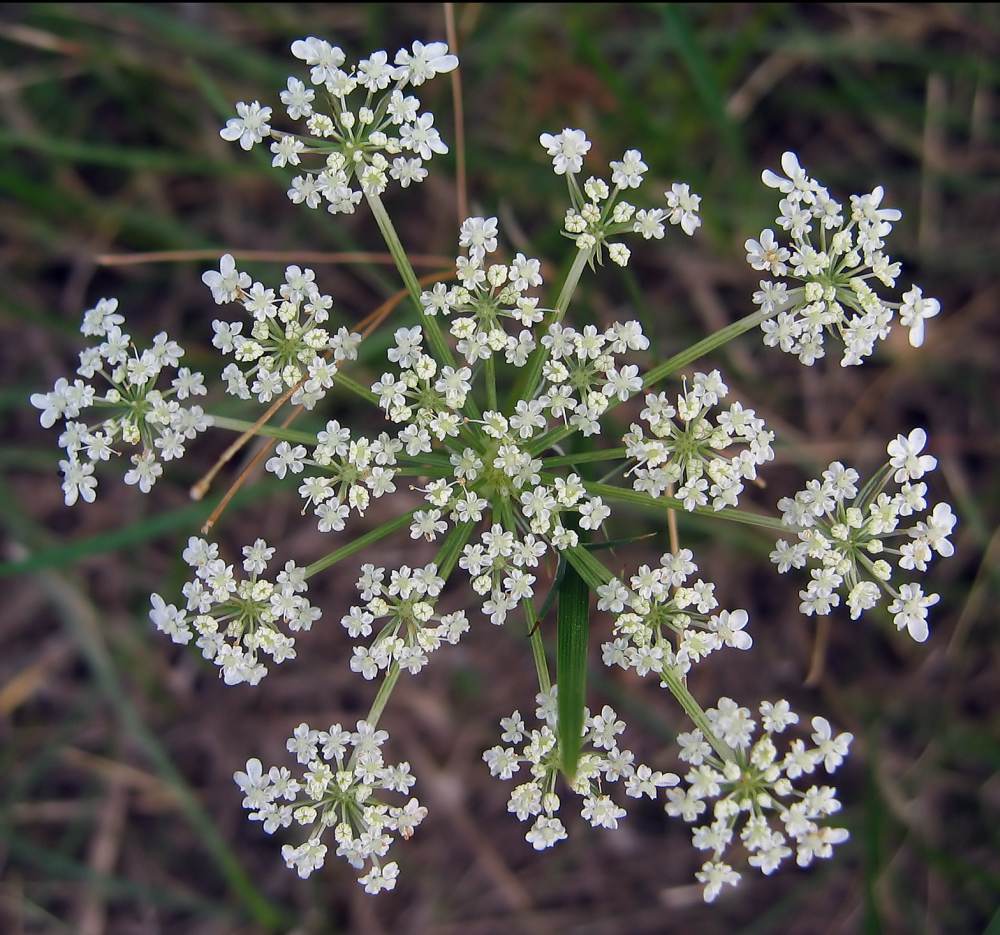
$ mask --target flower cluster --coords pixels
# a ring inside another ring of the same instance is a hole
[[[244,771],[234,772],[234,780],[244,795],[243,805],[252,821],[260,821],[268,835],[294,824],[308,830],[308,838],[297,847],[286,843],[281,850],[286,864],[304,878],[323,865],[329,848],[322,840],[325,831],[332,827],[337,856],[345,858],[355,870],[368,870],[358,877],[366,892],[373,894],[394,888],[399,870],[396,861],[384,861],[396,835],[408,839],[427,813],[415,797],[398,806],[383,802],[384,793],[406,796],[415,783],[407,762],[386,766],[381,749],[389,734],[362,720],[353,732],[336,723],[324,731],[300,723],[287,743],[287,749],[306,770],[296,779],[287,767],[272,766],[266,771],[258,758],[248,760]]]
[[[499,523],[494,523],[482,533],[480,542],[465,544],[458,565],[469,574],[473,590],[483,599],[482,611],[496,626],[504,623],[508,614],[516,608],[519,602],[530,600],[534,594],[533,587],[537,577],[532,573],[547,550],[545,542],[530,532],[521,537]]]
[[[356,646],[349,667],[369,681],[394,664],[415,675],[428,663],[428,655],[445,643],[456,645],[470,626],[465,613],[460,611],[441,615],[435,609],[445,581],[434,563],[411,569],[408,565],[392,570],[386,582],[386,569],[369,563],[362,566],[357,588],[364,604],[352,606],[341,622],[352,639],[372,636],[374,626],[379,629],[369,647]]]
[[[229,394],[248,400],[253,394],[262,404],[293,388],[292,403],[311,410],[332,385],[340,361],[356,359],[361,336],[342,327],[333,335],[325,326],[334,300],[318,290],[313,270],[292,265],[285,270],[285,280],[277,294],[238,269],[232,256],[228,254],[221,257],[219,270],[207,270],[201,279],[211,290],[216,304],[239,302],[254,320],[247,336],[243,332],[243,322],[213,321],[213,345],[225,355],[233,354],[234,360],[222,372]]]
[[[587,325],[580,331],[558,323],[551,324],[541,342],[548,353],[543,369],[544,383],[537,402],[554,418],[580,431],[585,438],[600,432],[599,420],[612,402],[623,402],[642,390],[643,382],[636,364],[620,364],[616,357],[630,351],[647,350],[649,343],[638,321],[615,322],[602,333],[593,325]]]
[[[754,413],[737,402],[711,419],[711,409],[727,396],[728,390],[718,370],[707,374],[695,373],[690,390],[686,385],[673,406],[665,393],[647,395],[641,417],[649,428],[649,437],[641,424],[633,423],[624,438],[628,457],[636,462],[631,471],[634,489],[659,497],[672,485],[678,485],[677,494],[689,511],[706,505],[710,496],[715,510],[736,506],[746,480],[755,480],[758,466],[773,459],[772,442],[775,436]]]
[[[859,491],[859,472],[838,462],[831,463],[820,479],[811,480],[804,490],[777,503],[785,525],[797,533],[798,542],[779,541],[770,556],[780,573],[810,565],[810,583],[800,594],[800,608],[806,615],[824,615],[840,604],[842,591],[853,620],[878,605],[886,597],[893,598],[888,608],[898,629],[906,629],[914,640],[922,642],[928,638],[927,612],[939,599],[938,594],[925,594],[919,583],[895,583],[896,575],[926,570],[935,553],[949,558],[955,550],[949,539],[957,521],[949,504],[941,502],[928,511],[924,476],[936,468],[936,457],[922,453],[927,441],[924,429],[916,428],[906,436],[900,435],[887,446],[889,462]],[[892,480],[899,487],[891,496],[886,488]]]
[[[566,177],[572,204],[565,215],[564,232],[580,250],[593,250],[600,263],[606,246],[611,260],[621,266],[627,266],[631,252],[623,242],[611,239],[629,233],[639,234],[645,239],[663,239],[667,223],[678,226],[691,237],[700,225],[700,196],[691,192],[687,183],[675,183],[664,194],[666,208],[639,208],[619,197],[622,192],[640,187],[648,167],[643,161],[641,152],[634,149],[626,151],[621,160],[610,161],[611,183],[597,177],[589,177],[581,187],[575,178],[583,169],[583,158],[592,146],[583,131],[566,128],[559,134],[543,133],[538,140],[552,159],[555,173]]]
[[[170,637],[175,643],[186,644],[197,634],[196,644],[205,658],[211,660],[219,667],[227,685],[245,683],[256,685],[268,672],[260,656],[268,656],[276,664],[295,657],[294,638],[281,630],[281,623],[292,632],[309,630],[322,613],[305,598],[305,571],[290,560],[272,581],[262,577],[275,551],[262,538],[243,548],[243,569],[249,576],[238,581],[233,565],[220,558],[218,545],[192,536],[182,556],[196,574],[183,588],[187,609],[166,604],[159,594],[152,594],[150,617],[157,629]]]
[[[325,106],[317,97],[317,91],[296,77],[289,77],[280,99],[292,121],[305,120],[306,135],[279,132],[270,127],[271,109],[256,102],[236,104],[237,116],[229,119],[220,136],[229,141],[237,141],[247,151],[270,136],[273,166],[303,166],[304,174],[295,177],[287,194],[292,202],[317,209],[325,200],[329,213],[353,213],[364,194],[381,195],[392,178],[404,188],[421,181],[429,174],[423,163],[449,150],[434,125],[434,114],[420,111],[420,99],[403,91],[456,68],[459,62],[443,42],[414,42],[411,48],[398,50],[391,64],[386,51],[375,51],[355,65],[347,66],[344,50],[322,39],[310,37],[292,42],[291,53],[310,67],[310,83],[321,91]],[[303,165],[303,157],[316,160],[313,169]]]
[[[561,769],[561,758],[556,729],[556,686],[537,696],[536,718],[541,722],[539,727],[528,729],[519,711],[500,721],[502,744],[489,749],[482,755],[492,775],[508,781],[525,766],[528,777],[514,788],[509,798],[508,811],[524,822],[533,820],[525,839],[536,850],[544,850],[567,838],[565,826],[558,815],[562,802],[556,788]],[[599,714],[593,716],[585,709],[583,748],[574,778],[569,783],[569,790],[582,799],[581,816],[594,827],[616,829],[627,811],[611,797],[611,786],[623,781],[626,797],[656,799],[658,789],[678,785],[679,779],[675,774],[656,771],[643,764],[637,764],[633,752],[619,747],[618,737],[627,727],[610,706],[604,706]]]
[[[713,585],[699,578],[688,585],[687,581],[698,571],[691,550],[683,549],[675,554],[665,553],[656,568],[643,564],[630,579],[627,586],[617,578],[598,588],[598,609],[614,613],[613,639],[603,645],[604,665],[633,669],[642,677],[652,672],[659,676],[666,667],[686,673],[692,665],[725,646],[743,650],[751,649],[752,639],[746,631],[749,616],[745,610],[719,611]]]
[[[441,518],[444,514],[454,523],[480,520],[497,499],[508,502],[519,512],[530,531],[560,550],[578,545],[579,537],[574,525],[586,530],[598,530],[611,513],[600,496],[589,496],[580,476],[572,472],[565,477],[542,478],[542,461],[532,455],[527,444],[546,423],[539,402],[527,403],[520,401],[510,419],[493,410],[483,413],[482,429],[493,443],[482,458],[471,448],[450,457],[455,479],[441,478],[429,483],[424,496],[434,509],[418,512],[414,519],[414,533],[433,538],[447,527]]]
[[[129,334],[121,330],[125,323],[116,299],[101,299],[94,308],[85,311],[81,327],[82,335],[102,340],[80,352],[76,379],[59,378],[50,392],[31,394],[30,403],[41,411],[40,424],[49,429],[62,419],[66,425],[57,442],[67,457],[59,462],[66,505],[72,506],[80,499],[89,503],[95,500],[98,481],[94,472],[96,462],[111,460],[118,442],[142,449],[130,457],[132,466],[124,475],[125,483],[136,486],[147,494],[163,471],[161,462],[183,457],[187,443],[210,426],[211,420],[199,405],[182,405],[188,398],[206,394],[203,375],[178,365],[185,351],[163,331],[154,336],[152,347],[139,351]],[[177,371],[167,389],[156,388],[163,372]]]
[[[842,366],[856,365],[872,354],[877,341],[887,338],[896,310],[915,347],[923,344],[925,320],[939,314],[939,301],[924,297],[920,288],[912,287],[898,303],[880,297],[871,283],[876,282],[893,289],[902,267],[885,253],[885,241],[902,212],[882,206],[885,191],[879,185],[869,194],[851,195],[849,212],[817,181],[806,174],[794,152],[784,152],[781,162],[785,177],[766,169],[761,176],[765,185],[780,192],[778,226],[789,235],[786,247],[770,228],[745,243],[749,266],[774,278],[762,280],[753,300],[769,317],[761,324],[766,344],[797,355],[802,363],[809,365],[825,355],[824,338],[826,332],[843,341]],[[788,279],[800,284],[790,287]]]
[[[782,757],[773,739],[799,720],[786,701],[762,702],[759,708],[763,733],[754,743],[756,724],[750,710],[725,697],[706,712],[711,729],[722,750],[714,750],[700,729],[678,735],[681,759],[691,766],[684,778],[685,786],[667,791],[666,813],[691,823],[702,821],[709,802],[713,802],[710,822],[693,828],[694,847],[712,854],[695,876],[704,886],[704,900],[712,903],[724,885],[737,885],[741,875],[729,862],[728,851],[741,845],[749,865],[770,876],[794,851],[799,867],[809,866],[815,858],[830,858],[833,846],[848,839],[848,831],[820,823],[841,809],[834,787],[812,785],[802,792],[792,783],[822,767],[830,774],[840,766],[854,737],[849,733],[834,735],[826,718],[812,718],[812,748],[799,738],[792,741]]]
[[[238,447],[258,432],[283,436],[265,462],[267,471],[294,484],[321,532],[338,532],[408,479],[423,499],[303,569],[292,562],[267,574],[275,551],[261,538],[242,549],[242,573],[205,539],[191,537],[182,556],[193,571],[175,606],[153,593],[149,620],[177,644],[194,643],[229,684],[258,684],[271,666],[296,657],[295,635],[321,617],[305,596],[307,577],[408,526],[411,540],[444,540],[429,565],[362,565],[356,593],[337,613],[352,642],[351,671],[383,684],[357,730],[300,724],[286,745],[303,769],[266,768],[255,758],[234,775],[249,813],[269,833],[300,825],[306,840],[282,847],[284,861],[304,878],[324,864],[329,847],[355,867],[367,893],[394,889],[399,866],[387,856],[395,835],[407,839],[427,812],[413,797],[409,764],[386,765],[378,721],[401,672],[419,673],[443,644],[456,645],[471,626],[465,612],[441,612],[446,579],[461,568],[489,621],[500,625],[521,605],[529,627],[546,615],[535,603],[543,559],[552,559],[552,596],[563,600],[566,562],[614,620],[603,650],[604,664],[656,677],[694,724],[677,738],[686,777],[655,771],[618,744],[626,727],[611,707],[582,711],[582,748],[575,770],[537,626],[529,634],[541,692],[531,729],[518,711],[501,720],[501,742],[482,755],[493,775],[514,782],[507,809],[529,825],[525,840],[540,851],[567,837],[561,799],[575,794],[585,822],[614,829],[626,814],[623,800],[666,796],[666,813],[694,824],[694,845],[708,856],[697,875],[707,902],[740,879],[739,861],[768,875],[792,855],[801,867],[828,856],[848,833],[825,822],[841,808],[833,788],[794,782],[841,765],[853,737],[814,717],[811,736],[778,749],[777,736],[799,721],[786,701],[762,702],[756,715],[726,696],[704,712],[684,679],[692,667],[720,649],[750,650],[747,611],[722,609],[688,549],[678,548],[618,579],[585,538],[603,533],[612,501],[659,503],[774,530],[777,519],[735,509],[744,488],[773,457],[774,435],[752,409],[731,402],[719,370],[694,373],[675,395],[659,391],[661,381],[760,323],[765,339],[809,364],[823,356],[828,333],[844,343],[843,365],[861,363],[898,318],[917,347],[940,304],[914,287],[893,302],[874,291],[894,289],[901,268],[884,250],[898,211],[884,207],[881,186],[843,207],[786,152],[781,176],[766,170],[762,181],[781,194],[776,227],[746,241],[747,261],[763,275],[754,312],[645,373],[629,357],[651,345],[637,321],[572,326],[571,307],[582,277],[605,259],[627,266],[629,234],[659,241],[671,223],[692,236],[700,225],[700,197],[675,182],[655,208],[630,203],[649,169],[635,148],[610,163],[607,180],[581,174],[592,143],[573,128],[539,138],[570,193],[562,233],[574,243],[572,261],[552,308],[541,307],[542,262],[521,252],[500,250],[497,217],[471,216],[460,225],[455,280],[421,286],[380,197],[392,179],[404,188],[427,177],[426,161],[449,150],[411,89],[459,64],[443,42],[415,43],[391,57],[379,50],[351,66],[339,47],[312,36],[292,43],[291,52],[310,69],[310,85],[292,76],[279,97],[290,119],[305,122],[303,134],[273,130],[271,107],[241,101],[220,135],[247,150],[268,141],[275,167],[299,167],[287,193],[292,201],[341,215],[366,198],[421,323],[396,328],[371,392],[339,369],[357,358],[360,335],[330,324],[333,299],[319,290],[312,270],[290,265],[275,289],[256,281],[228,254],[201,277],[218,305],[238,303],[248,317],[213,323],[215,347],[228,359],[221,376],[230,394],[242,400],[317,408],[336,381],[370,403],[375,424],[360,436],[324,412],[317,436],[219,416],[217,426],[248,430],[198,486],[200,491]],[[955,517],[947,502],[928,507],[925,475],[936,467],[921,428],[888,444],[888,462],[865,484],[839,461],[778,506],[786,533],[770,556],[780,572],[809,568],[800,609],[826,615],[843,601],[854,618],[884,602],[898,627],[920,642],[928,637],[927,610],[939,597],[900,579],[951,553]],[[85,314],[82,331],[100,343],[81,352],[77,378],[30,397],[46,429],[62,419],[66,504],[96,497],[95,463],[110,459],[117,441],[141,448],[124,479],[145,491],[212,419],[187,399],[205,394],[202,375],[179,366],[183,350],[162,333],[146,351],[134,348],[115,300],[103,300]],[[623,436],[601,439],[610,409],[635,397],[639,416]],[[559,445],[576,435],[601,442]]]
[[[421,304],[426,314],[452,317],[450,329],[457,341],[457,349],[470,365],[503,351],[508,363],[518,367],[523,366],[536,344],[530,328],[542,320],[544,310],[538,308],[538,299],[525,293],[542,285],[539,261],[517,253],[511,264],[494,263],[486,265],[486,257],[498,249],[497,218],[470,217],[463,222],[460,232],[460,246],[466,248],[468,254],[458,257],[456,272],[460,285],[451,288],[440,282],[421,294]],[[509,335],[503,325],[507,319],[522,328],[516,335]]]
[[[588,531],[598,531],[611,512],[599,496],[589,496],[579,475],[572,473],[565,477],[543,477],[541,460],[530,452],[530,442],[548,426],[545,397],[518,401],[510,417],[491,409],[474,421],[481,434],[476,447],[455,445],[468,418],[461,413],[471,389],[471,369],[439,366],[423,349],[423,331],[418,326],[398,329],[387,358],[400,366],[399,378],[388,371],[371,387],[391,422],[404,425],[398,436],[410,457],[428,453],[435,441],[448,443],[452,449],[444,466],[446,474],[429,482],[422,490],[429,507],[414,512],[410,535],[433,541],[452,524],[489,522],[480,541],[465,548],[462,567],[470,571],[477,594],[491,596],[484,609],[498,624],[520,600],[531,596],[534,578],[526,569],[534,566],[549,544],[558,550],[573,547],[580,541],[576,526]],[[508,523],[493,511],[501,503],[510,508],[512,522],[518,514],[530,535],[519,540]],[[632,330],[623,335],[613,329],[608,337],[597,336],[599,345],[608,339],[623,349],[636,340]]]
[[[404,426],[399,435],[408,455],[414,456],[432,451],[433,439],[442,442],[458,436],[462,422],[461,412],[471,390],[472,370],[467,367],[438,366],[437,362],[423,350],[423,331],[420,326],[398,328],[394,334],[395,346],[388,350],[387,359],[399,367],[399,377],[387,370],[371,387],[390,422]]]
[[[302,481],[298,491],[305,502],[303,512],[311,506],[317,518],[318,529],[322,532],[340,531],[344,529],[351,509],[362,517],[372,500],[396,491],[397,456],[403,443],[383,432],[373,439],[363,436],[352,438],[350,430],[332,419],[317,436],[317,443],[310,458],[304,445],[281,441],[265,465],[266,469],[283,479],[287,474],[299,475],[309,467],[310,472]]]

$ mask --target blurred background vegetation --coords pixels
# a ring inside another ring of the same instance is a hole
[[[418,679],[402,682],[385,718],[397,755],[411,760],[431,817],[399,853],[403,874],[396,892],[371,900],[336,859],[305,884],[282,867],[277,844],[245,821],[231,774],[251,755],[283,762],[283,740],[297,723],[351,719],[368,708],[369,693],[347,669],[348,643],[336,622],[350,595],[355,565],[338,566],[315,583],[325,619],[259,690],[226,689],[204,661],[152,633],[146,614],[149,591],[175,592],[184,578],[177,555],[215,502],[191,503],[186,491],[229,441],[212,433],[146,498],[106,477],[96,505],[63,508],[54,445],[25,400],[74,367],[80,312],[103,295],[117,295],[137,336],[168,328],[197,364],[216,372],[207,339],[216,311],[198,278],[222,250],[321,251],[382,250],[368,212],[337,219],[288,204],[283,174],[219,140],[218,129],[236,99],[274,104],[292,66],[290,40],[315,33],[358,53],[445,35],[443,6],[434,4],[8,4],[0,8],[0,368],[3,611],[0,615],[0,931],[85,933],[372,932],[975,932],[1000,929],[1000,654],[996,637],[998,477],[997,397],[1000,177],[998,6],[990,4],[455,4],[472,209],[498,215],[511,244],[562,266],[568,254],[558,232],[565,192],[536,143],[539,131],[581,126],[593,140],[595,164],[639,146],[656,182],[687,180],[705,199],[700,236],[636,245],[632,267],[587,278],[572,312],[577,321],[640,316],[660,358],[746,313],[755,277],[744,265],[742,241],[772,221],[774,205],[758,174],[789,147],[840,197],[881,183],[903,214],[891,251],[944,309],[919,351],[896,332],[870,365],[847,371],[828,360],[809,370],[747,335],[710,360],[780,434],[777,460],[749,501],[764,510],[834,457],[871,470],[896,431],[924,424],[941,463],[931,491],[960,515],[956,558],[933,567],[933,589],[942,592],[929,643],[917,647],[884,620],[853,624],[844,613],[819,626],[797,614],[797,581],[774,577],[763,537],[681,517],[681,531],[726,606],[749,607],[756,645],[750,657],[705,665],[691,683],[704,704],[725,693],[747,703],[782,696],[856,734],[855,753],[838,777],[852,839],[830,863],[745,882],[711,909],[701,904],[687,830],[654,807],[636,809],[613,835],[571,825],[570,841],[540,858],[529,849],[480,759],[500,715],[531,702],[533,675],[521,631],[479,626]],[[256,479],[217,530],[230,548],[261,534],[302,562],[330,549],[299,514],[294,490]],[[640,754],[669,769],[680,713],[654,684],[594,671],[591,700],[616,704],[631,724]],[[447,156],[425,184],[388,199],[405,244],[449,257],[455,248],[456,191]],[[347,319],[359,319],[400,287],[390,266],[315,263],[320,281]],[[446,77],[420,95],[454,142],[451,89]],[[664,548],[663,524],[641,519],[658,539],[625,548],[615,561],[647,559]],[[207,250],[203,258],[125,263],[129,253]],[[388,540],[378,557],[386,563],[415,559],[408,540]],[[385,339],[365,342],[362,376],[376,367]],[[253,418],[257,412],[211,396],[211,409]],[[329,411],[357,424],[350,400],[336,398]],[[283,262],[251,265],[273,279]]]

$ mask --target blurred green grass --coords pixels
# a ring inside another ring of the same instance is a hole
[[[725,590],[762,622],[758,650],[774,657],[754,671],[711,673],[703,692],[792,695],[856,732],[860,748],[843,792],[853,840],[833,864],[745,886],[738,897],[709,911],[684,899],[690,872],[684,835],[651,817],[621,851],[590,836],[546,867],[530,860],[474,760],[492,721],[531,691],[526,652],[512,639],[511,661],[529,677],[496,673],[489,633],[422,690],[420,705],[453,710],[414,729],[399,715],[392,730],[454,771],[481,819],[494,858],[439,823],[420,830],[405,889],[373,907],[359,904],[342,869],[308,886],[283,873],[274,843],[243,827],[230,777],[245,757],[277,745],[302,712],[353,707],[352,689],[342,687],[343,647],[333,637],[263,699],[224,694],[194,660],[175,655],[147,630],[144,607],[149,590],[180,586],[179,547],[211,506],[187,502],[184,491],[219,450],[208,445],[178,469],[175,486],[144,501],[105,483],[97,507],[68,515],[60,506],[54,450],[23,401],[73,360],[78,313],[101,294],[118,294],[137,334],[167,327],[207,363],[208,308],[195,262],[106,268],[95,261],[103,253],[202,248],[379,250],[375,228],[363,214],[341,220],[291,207],[265,153],[234,152],[216,134],[234,99],[273,101],[293,66],[286,47],[302,33],[329,36],[355,52],[444,34],[440,5],[12,4],[0,10],[0,180],[5,288],[0,298],[4,384],[0,406],[10,430],[0,460],[6,550],[0,570],[17,589],[4,616],[0,692],[39,665],[44,678],[4,716],[1,915],[14,931],[75,930],[83,919],[108,931],[242,931],[274,925],[308,931],[661,931],[979,931],[997,923],[1000,726],[989,702],[999,691],[996,627],[998,479],[995,404],[1000,127],[995,119],[1000,22],[997,5],[459,4],[471,205],[499,214],[504,231],[557,265],[566,254],[557,230],[564,194],[536,147],[540,130],[583,126],[600,161],[638,145],[660,181],[686,180],[704,197],[705,227],[695,242],[639,250],[628,272],[608,271],[574,303],[575,318],[635,313],[665,356],[744,313],[753,279],[742,266],[742,241],[770,222],[774,206],[758,175],[788,147],[841,194],[882,183],[906,216],[894,235],[894,252],[946,309],[922,354],[894,343],[862,372],[806,374],[746,337],[717,361],[741,396],[788,428],[773,479],[775,491],[834,456],[871,464],[885,439],[912,422],[926,423],[942,457],[941,480],[961,517],[958,558],[934,573],[944,598],[931,645],[919,649],[835,619],[823,680],[804,689],[814,630],[797,616],[791,582],[777,595],[755,534],[688,522],[681,537],[727,577]],[[159,777],[177,806],[149,811],[142,802],[117,836],[110,868],[94,857],[113,780],[66,763],[65,748],[83,749]],[[454,248],[454,215],[448,156],[424,186],[389,201],[405,242],[447,254]],[[224,524],[223,535],[285,533],[306,561],[318,554],[290,498],[258,483]],[[388,269],[320,268],[343,313],[359,318],[399,287]],[[597,683],[659,742],[678,723],[659,696],[605,677]],[[451,126],[448,84],[439,80],[423,96],[444,127]],[[527,907],[509,895],[498,859],[530,894]],[[63,823],[36,817],[54,802],[74,815]],[[328,601],[342,601],[350,575],[329,581]],[[456,700],[482,727],[460,733]],[[371,367],[385,340],[364,345]],[[755,496],[765,509],[776,498],[772,488]]]

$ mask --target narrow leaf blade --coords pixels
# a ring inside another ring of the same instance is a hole
[[[571,782],[575,776],[581,749],[586,691],[587,654],[589,631],[589,587],[571,563],[567,563],[562,581],[559,586],[559,600],[557,617],[557,682],[558,688],[557,727],[562,769]]]

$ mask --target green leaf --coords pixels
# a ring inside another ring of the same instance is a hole
[[[587,654],[589,630],[589,588],[572,564],[567,563],[559,589],[557,621],[557,683],[558,687],[557,728],[562,769],[571,782],[575,776],[581,748],[586,690]]]

